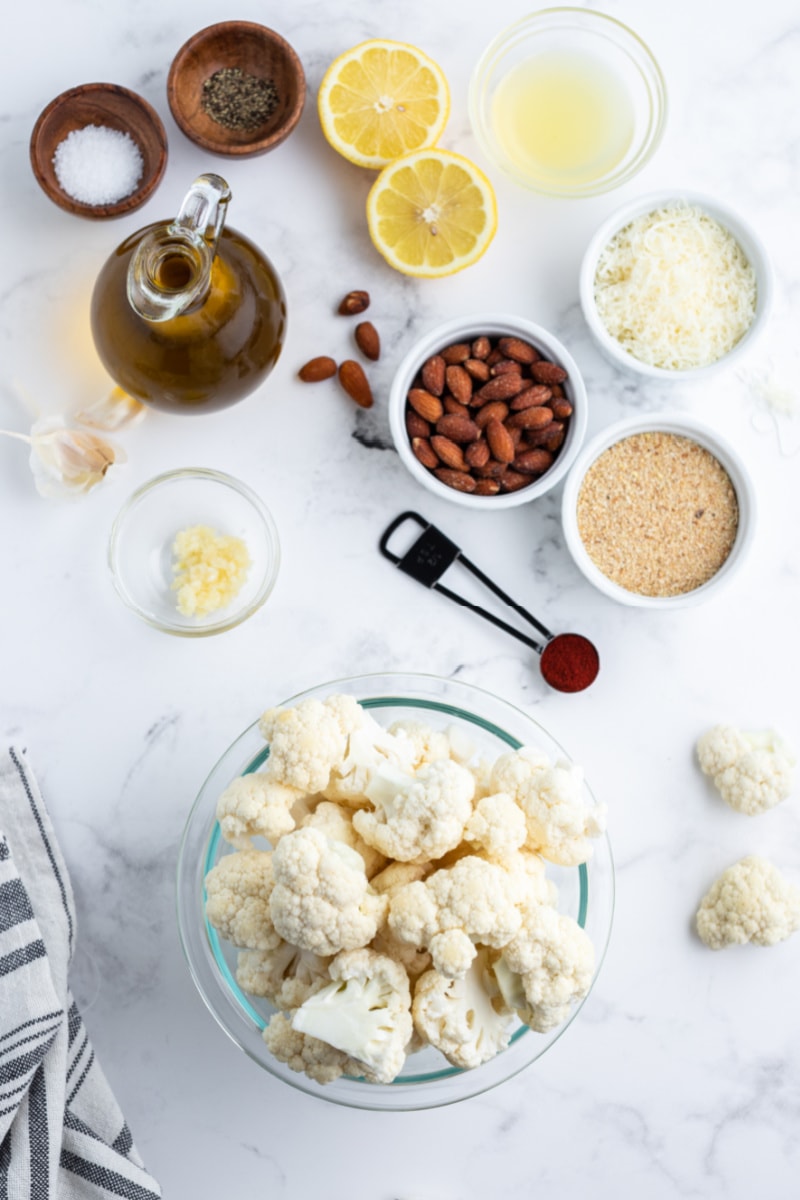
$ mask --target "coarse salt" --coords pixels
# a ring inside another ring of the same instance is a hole
[[[144,164],[141,150],[130,134],[104,126],[90,125],[72,131],[56,148],[53,159],[54,168],[59,184],[71,198],[81,203],[94,206],[113,204],[131,195],[142,177]]]

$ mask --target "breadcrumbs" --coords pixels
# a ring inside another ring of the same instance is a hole
[[[208,526],[198,525],[181,530],[176,536],[172,547],[174,580],[171,587],[177,591],[177,609],[183,616],[206,616],[230,604],[239,592],[246,580],[251,561],[247,547],[243,540],[231,535],[221,535]]]
[[[725,469],[711,453],[687,437],[665,432],[645,432],[624,438],[603,452],[588,470],[577,498],[578,531],[589,555],[602,574],[630,592],[653,597],[679,596],[697,589],[713,577],[731,553],[738,527],[738,505],[735,490]]]

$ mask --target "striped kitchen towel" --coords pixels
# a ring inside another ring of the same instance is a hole
[[[69,992],[68,973],[75,942],[75,910],[70,882],[48,815],[24,754],[12,748],[0,754],[0,1200],[94,1200],[111,1197],[151,1200],[161,1196],[160,1188],[146,1171],[134,1147],[130,1131],[94,1055],[77,1008]]]

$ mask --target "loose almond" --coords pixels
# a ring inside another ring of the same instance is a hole
[[[355,290],[348,293],[341,301],[338,308],[338,312],[343,315],[356,315],[362,313],[369,307],[370,301],[369,293],[362,290]]]
[[[435,396],[441,396],[445,385],[445,374],[446,364],[441,355],[435,355],[426,361],[421,370],[421,379],[424,388]]]
[[[423,388],[412,388],[408,393],[407,399],[410,406],[426,421],[434,423],[443,415],[444,408],[440,399]]]
[[[338,375],[341,385],[350,397],[362,408],[370,408],[373,404],[373,396],[369,382],[360,364],[353,360],[346,360],[339,365]]]
[[[459,365],[447,365],[445,374],[446,384],[451,393],[460,404],[467,405],[472,396],[473,386],[472,379],[465,369]]]
[[[305,382],[318,382],[333,377],[336,373],[337,369],[335,361],[327,356],[316,356],[303,365],[298,372],[299,378]]]
[[[377,361],[380,356],[380,337],[372,322],[367,321],[358,323],[354,332],[356,344],[364,356],[372,361]]]
[[[505,426],[495,419],[488,423],[485,430],[485,435],[493,457],[500,462],[509,463],[513,461],[516,450],[513,439]]]

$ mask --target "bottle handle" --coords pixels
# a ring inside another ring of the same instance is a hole
[[[207,173],[198,177],[191,186],[171,227],[174,232],[186,234],[193,240],[200,238],[204,240],[213,256],[216,252],[217,245],[224,226],[227,210],[232,194],[228,185],[222,177],[212,173]]]

